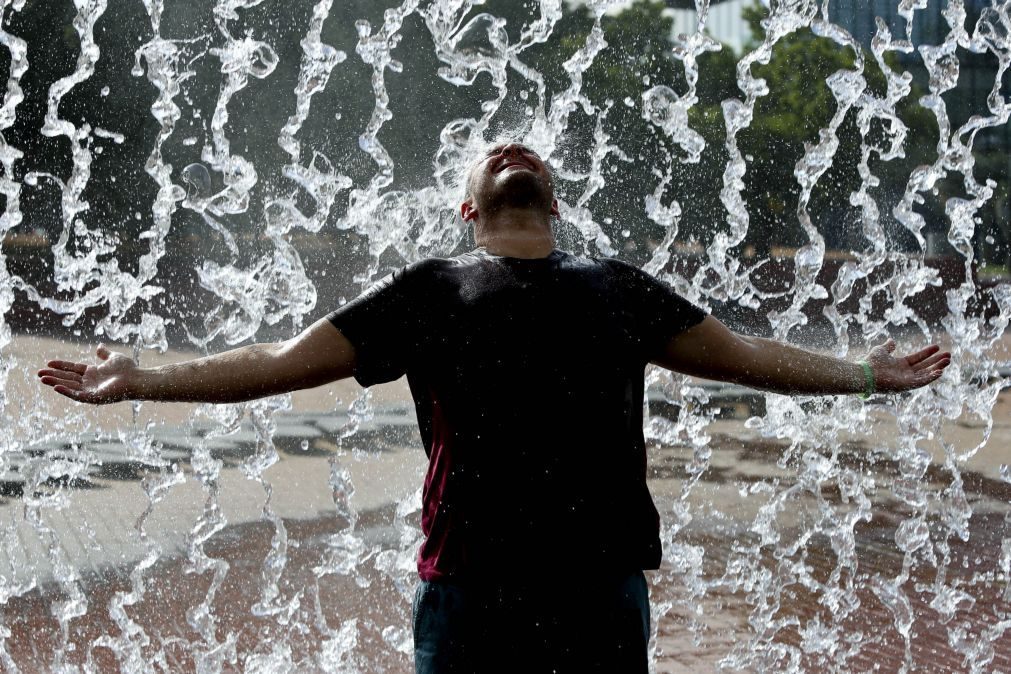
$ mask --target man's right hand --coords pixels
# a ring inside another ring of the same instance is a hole
[[[48,361],[47,368],[38,371],[41,383],[52,387],[54,391],[76,401],[97,404],[105,404],[117,402],[130,398],[130,383],[138,368],[132,360],[123,354],[112,352],[102,344],[97,348],[98,364],[89,364],[60,360]]]
[[[49,361],[48,368],[38,372],[41,382],[63,395],[81,403],[104,404],[133,399],[172,402],[234,403],[321,385],[353,375],[356,361],[354,347],[328,319],[324,317],[295,337],[280,343],[252,344],[214,355],[152,368],[138,368],[130,358],[101,346],[97,350],[100,362],[94,365],[60,360]]]

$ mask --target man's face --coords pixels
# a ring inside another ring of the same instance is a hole
[[[473,167],[468,178],[469,198],[462,206],[461,212],[465,221],[477,219],[479,211],[499,209],[505,207],[530,208],[541,208],[554,215],[558,215],[557,203],[554,199],[551,173],[537,153],[520,143],[501,143],[490,148]]]

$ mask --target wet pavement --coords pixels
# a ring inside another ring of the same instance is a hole
[[[276,529],[262,518],[264,487],[242,473],[242,462],[255,454],[249,427],[214,445],[212,453],[226,463],[219,481],[221,505],[231,523],[208,539],[203,552],[229,566],[213,598],[211,638],[195,629],[202,624],[194,612],[206,598],[214,573],[197,571],[185,548],[202,508],[201,487],[193,478],[170,489],[168,498],[156,505],[145,526],[164,553],[141,577],[140,592],[120,616],[113,607],[134,586],[130,575],[146,549],[133,527],[146,501],[137,479],[148,470],[112,461],[81,478],[65,508],[41,508],[42,520],[59,533],[61,553],[81,574],[76,584],[88,609],[70,620],[65,638],[55,616],[73,598],[70,589],[45,573],[48,554],[39,537],[18,515],[24,508],[16,493],[0,509],[9,539],[13,526],[20,543],[5,547],[8,565],[0,574],[8,581],[25,582],[31,569],[38,587],[9,600],[4,608],[7,653],[23,672],[52,671],[59,663],[90,664],[100,672],[117,671],[114,646],[149,654],[162,671],[197,671],[200,656],[224,656],[224,671],[272,671],[282,659],[303,671],[411,672],[408,648],[410,570],[390,573],[377,570],[375,551],[398,548],[396,504],[415,492],[424,465],[417,439],[403,431],[404,407],[381,411],[335,462],[351,472],[359,518],[355,532],[373,553],[355,574],[318,573],[347,522],[336,514],[327,480],[345,421],[334,415],[300,414],[280,416],[276,441],[281,459],[264,474],[275,489],[271,507],[284,519],[288,548],[273,606],[285,608],[272,614],[262,606],[263,562],[269,556]],[[909,515],[900,503],[883,495],[873,506],[874,518],[856,526],[856,570],[852,578],[830,581],[839,563],[828,536],[814,535],[791,557],[775,556],[772,546],[761,547],[748,528],[756,509],[747,486],[778,479],[781,487],[789,483],[789,472],[778,465],[782,446],[748,435],[737,421],[714,421],[711,466],[691,492],[697,518],[675,536],[675,544],[705,550],[699,575],[708,585],[703,593],[691,593],[684,569],[650,573],[654,604],[670,602],[673,608],[658,622],[656,672],[715,671],[745,650],[760,647],[769,653],[764,671],[783,671],[793,656],[804,671],[900,671],[908,652],[895,624],[895,614],[872,588],[876,578],[891,579],[902,571],[904,557],[895,544],[896,527]],[[1007,513],[1011,498],[1011,484],[971,470],[962,476],[974,509],[968,542],[951,538],[945,583],[972,597],[946,617],[930,606],[937,571],[925,559],[913,561],[902,589],[911,598],[910,661],[914,672],[967,672],[960,651],[991,629],[989,671],[1011,671],[1011,592],[999,562],[1003,540],[1011,536]],[[732,586],[726,571],[751,545],[761,550],[749,558],[773,578],[784,564],[803,563],[809,581],[782,585],[766,615],[779,625],[769,637],[749,628],[758,604],[754,588]],[[661,513],[669,513],[689,472],[685,447],[659,447],[650,451],[650,481]],[[823,591],[834,583],[856,587],[845,617],[834,620]],[[198,442],[207,429],[197,429],[184,436],[162,436],[185,476],[189,473],[187,442]],[[821,649],[811,630],[818,625],[833,625],[852,639],[845,648]],[[779,534],[784,539],[805,535],[804,511],[813,507],[810,499],[799,501]],[[354,626],[356,648],[346,654],[334,645],[341,627]],[[854,442],[839,459],[856,463],[867,449]],[[936,464],[925,479],[942,485],[947,477]],[[884,477],[895,467],[879,460],[872,471]],[[964,641],[953,648],[947,636],[956,625]],[[823,497],[838,507],[840,495],[827,488]],[[398,560],[411,566],[411,549]],[[286,650],[276,654],[271,644],[283,644]]]

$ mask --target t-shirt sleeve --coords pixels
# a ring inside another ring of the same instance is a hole
[[[637,267],[619,260],[609,259],[607,261],[616,276],[622,293],[623,310],[630,318],[645,359],[650,360],[659,355],[673,337],[701,322],[708,313],[682,297],[670,286]]]
[[[424,268],[417,264],[400,269],[381,279],[355,299],[328,315],[328,319],[354,346],[356,359],[354,377],[361,386],[368,386],[392,381],[405,374],[418,357],[429,323],[425,307],[427,297]]]

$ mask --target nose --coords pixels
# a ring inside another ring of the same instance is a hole
[[[508,155],[517,156],[521,154],[521,146],[516,143],[510,143],[502,147],[501,153],[504,155]]]

